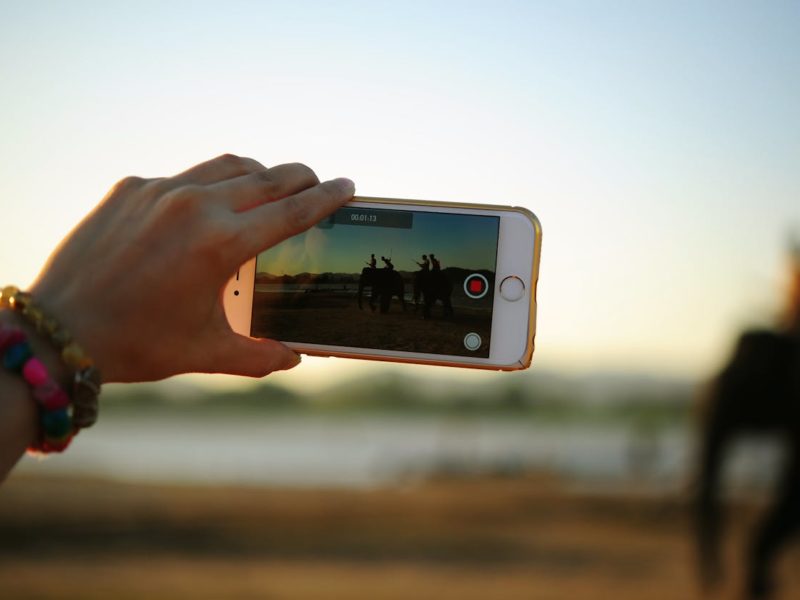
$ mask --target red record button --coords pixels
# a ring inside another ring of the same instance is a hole
[[[489,287],[488,279],[479,273],[474,273],[465,278],[464,283],[464,291],[467,296],[473,299],[479,299],[483,297],[488,293]]]

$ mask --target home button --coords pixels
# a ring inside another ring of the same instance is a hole
[[[500,295],[506,300],[513,302],[520,300],[524,296],[525,290],[525,284],[518,276],[510,276],[503,279],[500,285]]]

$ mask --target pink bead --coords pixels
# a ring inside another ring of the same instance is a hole
[[[24,378],[27,383],[33,387],[39,386],[45,383],[49,378],[48,373],[46,368],[40,360],[34,357],[28,360],[23,367],[22,372]]]
[[[33,394],[38,403],[46,410],[50,411],[59,409],[68,406],[70,402],[69,396],[52,381],[48,381],[33,389]]]

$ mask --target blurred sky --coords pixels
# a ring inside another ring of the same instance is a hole
[[[0,281],[27,285],[58,240],[124,175],[168,175],[226,151],[251,156],[267,164],[300,160],[324,178],[347,175],[357,182],[358,194],[522,205],[536,212],[544,227],[536,365],[565,370],[615,369],[699,376],[717,364],[740,326],[768,321],[776,311],[787,235],[800,221],[800,2],[502,2],[0,2],[0,215]],[[316,380],[371,368],[361,363],[315,359],[280,381]]]
[[[304,272],[315,273],[360,273],[375,253],[378,268],[384,268],[382,257],[388,257],[397,270],[418,271],[422,255],[432,253],[440,262],[441,268],[456,267],[471,270],[494,270],[496,265],[499,219],[495,217],[457,214],[443,214],[420,212],[405,212],[409,216],[408,227],[353,225],[339,219],[328,221],[274,247],[258,256],[257,272],[275,275],[296,275]],[[374,211],[371,215],[385,214],[389,211]],[[407,222],[401,218],[394,218],[395,223]]]

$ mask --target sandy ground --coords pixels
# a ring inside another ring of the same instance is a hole
[[[309,490],[137,485],[88,480],[47,480],[15,476],[0,489],[0,598],[19,599],[181,598],[360,599],[456,598],[461,599],[680,599],[701,597],[695,582],[687,522],[682,501],[631,493],[576,492],[543,477],[515,480],[443,481],[382,490]],[[796,548],[785,554],[779,566],[782,599],[800,598],[800,555]],[[755,516],[752,509],[740,509],[734,513],[736,526],[728,551],[729,564],[735,560],[743,532]],[[730,568],[731,577],[720,598],[733,598],[739,572]]]
[[[417,311],[412,303],[407,303],[405,312],[395,298],[386,314],[370,310],[368,297],[363,300],[363,309],[359,309],[355,296],[329,293],[289,294],[257,294],[254,298],[253,322],[259,334],[281,340],[368,348],[372,347],[404,351],[477,356],[488,357],[491,328],[491,313],[490,309],[454,307],[454,318],[442,319],[443,309],[438,303],[432,311],[432,319],[423,319],[421,306]],[[468,332],[478,333],[485,342],[479,351],[472,353],[465,351],[463,340]]]

